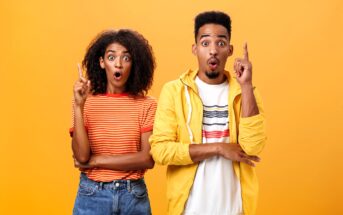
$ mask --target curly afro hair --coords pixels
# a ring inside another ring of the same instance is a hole
[[[226,28],[230,39],[231,37],[231,20],[230,16],[223,12],[217,11],[207,11],[197,15],[195,18],[194,31],[195,41],[197,40],[198,32],[199,32],[199,28],[206,24],[217,24],[221,25]]]
[[[129,77],[125,85],[125,92],[133,96],[142,96],[146,95],[152,84],[153,80],[153,75],[155,68],[155,60],[152,48],[144,37],[137,32],[129,29],[122,29],[118,30],[108,30],[100,33],[89,45],[82,63],[83,67],[86,68],[87,77],[91,82],[91,93],[94,95],[101,94],[105,94],[107,89],[107,79],[105,70],[100,67],[100,63],[99,61],[100,57],[104,57],[106,49],[111,43],[118,43],[126,48],[132,57],[132,65]]]

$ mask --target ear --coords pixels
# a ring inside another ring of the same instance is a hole
[[[103,69],[105,69],[105,66],[103,57],[100,57],[99,60],[100,67]]]
[[[197,48],[196,44],[193,44],[192,47],[192,53],[195,55],[197,55]]]
[[[234,51],[233,45],[229,45],[228,56],[231,56],[233,53],[233,49]]]

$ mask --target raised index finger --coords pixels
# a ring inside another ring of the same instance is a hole
[[[79,76],[80,80],[81,79],[83,78],[82,69],[79,63],[77,64]]]
[[[249,60],[248,50],[247,45],[247,43],[244,44],[244,48],[243,55],[244,59]]]

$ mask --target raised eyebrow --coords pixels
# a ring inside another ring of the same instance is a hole
[[[209,37],[211,35],[207,34],[202,34],[204,35],[201,35],[199,39],[201,39],[205,37]]]
[[[216,35],[216,37],[228,39],[228,36],[224,34],[219,34],[221,35]],[[199,39],[201,39],[205,37],[209,37],[211,35],[207,34],[202,34],[204,35],[201,35]]]
[[[217,35],[217,37],[222,38],[228,39],[227,35],[223,34],[224,35]]]
[[[106,53],[111,52],[116,53],[116,51],[114,50],[109,50],[105,52],[108,52]],[[127,51],[123,51],[124,54],[130,54],[129,51],[125,50]]]

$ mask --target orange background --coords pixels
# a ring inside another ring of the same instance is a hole
[[[343,142],[343,82],[342,62],[343,58],[343,3],[337,0],[274,1],[270,0],[254,1],[223,0],[175,1],[152,0],[144,1],[117,1],[113,0],[85,1],[45,1],[41,0],[25,1],[0,1],[0,21],[1,25],[0,44],[0,94],[1,98],[0,115],[0,214],[71,214],[78,183],[78,170],[74,168],[68,133],[71,117],[72,86],[77,77],[76,63],[82,60],[86,47],[98,32],[110,28],[133,28],[142,33],[150,42],[153,47],[157,62],[154,84],[150,94],[158,98],[162,84],[177,77],[188,68],[196,68],[196,58],[190,53],[193,40],[193,20],[196,14],[205,10],[223,10],[232,16],[232,43],[235,48],[234,55],[228,60],[227,69],[231,70],[234,57],[241,57],[244,40],[248,42],[249,54],[253,64],[254,82],[262,93],[268,120],[268,143],[262,155],[262,161],[257,168],[260,181],[260,194],[258,215],[322,214],[342,214],[343,186],[342,156]],[[157,166],[146,175],[153,212],[158,215],[166,214],[165,181],[165,167]]]

